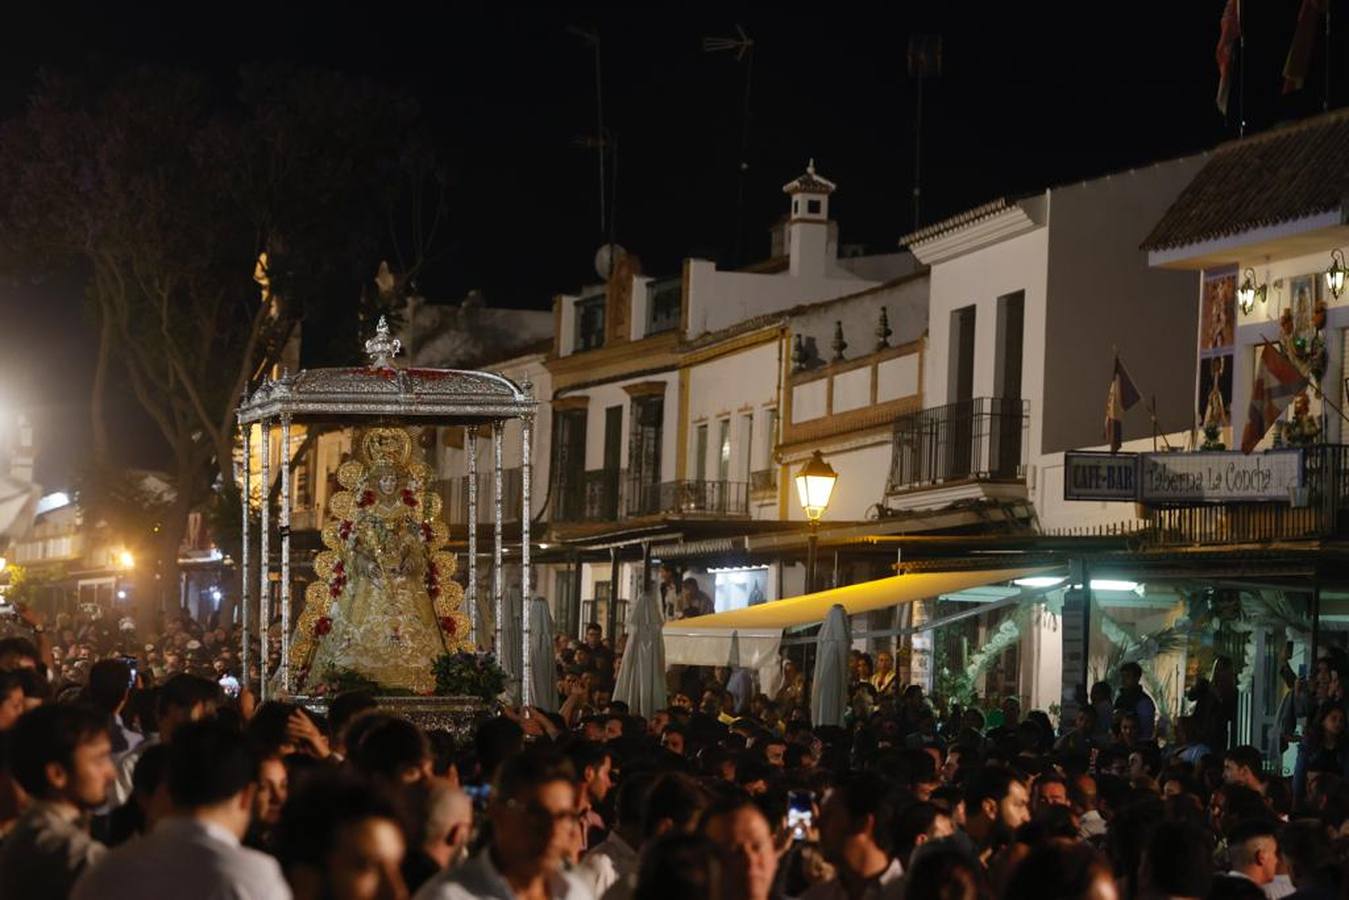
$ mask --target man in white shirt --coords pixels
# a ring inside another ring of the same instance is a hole
[[[161,821],[149,835],[113,850],[81,876],[71,895],[72,900],[141,900],[146,897],[180,896],[185,892],[202,897],[289,898],[292,894],[274,858],[241,846],[240,841],[247,829],[257,787],[258,758],[241,733],[223,724],[209,721],[183,725],[176,731],[170,752],[168,782],[175,814]]]
[[[157,733],[141,741],[137,745],[116,757],[117,778],[112,795],[112,805],[118,806],[126,802],[132,795],[132,777],[137,763],[146,750],[159,743],[170,741],[175,729],[184,724],[202,719],[212,715],[219,696],[218,686],[206,679],[187,674],[172,675],[159,689],[156,702]]]
[[[1271,820],[1253,819],[1238,824],[1229,836],[1229,854],[1232,867],[1227,876],[1247,879],[1259,886],[1269,900],[1279,900],[1295,891],[1290,882],[1276,880],[1279,864],[1279,851],[1275,825]]]
[[[576,876],[589,888],[595,897],[601,897],[615,883],[637,873],[639,861],[638,850],[642,837],[642,819],[647,792],[655,779],[654,774],[638,773],[625,779],[618,789],[616,801],[617,824],[605,839],[585,854],[575,872]]]
[[[575,840],[580,823],[577,815],[576,776],[570,761],[546,749],[533,748],[505,760],[498,772],[486,813],[492,825],[491,845],[460,867],[439,874],[420,889],[415,900],[472,900],[479,897],[512,900],[522,897],[544,898],[551,900],[592,900],[592,894],[579,879],[562,871],[564,855]]]
[[[893,816],[898,804],[893,787],[883,776],[867,771],[850,775],[826,793],[820,812],[820,846],[826,860],[835,866],[837,874],[833,880],[820,883],[806,891],[802,900],[888,900],[901,897],[903,868],[901,861],[892,855]]]

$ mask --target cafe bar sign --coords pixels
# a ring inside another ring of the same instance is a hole
[[[1092,500],[1135,501],[1157,505],[1214,502],[1291,502],[1304,485],[1303,451],[1297,449],[1283,449],[1245,455],[1238,451],[1215,452],[1122,454],[1071,452],[1065,454],[1065,500]]]

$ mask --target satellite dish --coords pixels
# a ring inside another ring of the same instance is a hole
[[[626,250],[620,245],[616,243],[606,243],[597,250],[594,260],[595,271],[600,278],[606,281],[610,278],[611,269],[616,268],[626,255]]]

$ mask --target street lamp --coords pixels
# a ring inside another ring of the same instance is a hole
[[[127,550],[121,550],[117,557],[117,561],[120,568],[126,572],[134,568],[135,562],[133,554]]]
[[[816,559],[818,524],[827,507],[838,476],[817,449],[795,476],[799,500],[810,526],[808,541],[807,582],[807,593],[815,591]]]

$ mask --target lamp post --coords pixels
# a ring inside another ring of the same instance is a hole
[[[795,476],[799,500],[809,523],[806,593],[812,593],[816,588],[816,562],[819,522],[827,507],[838,476],[817,449]]]

